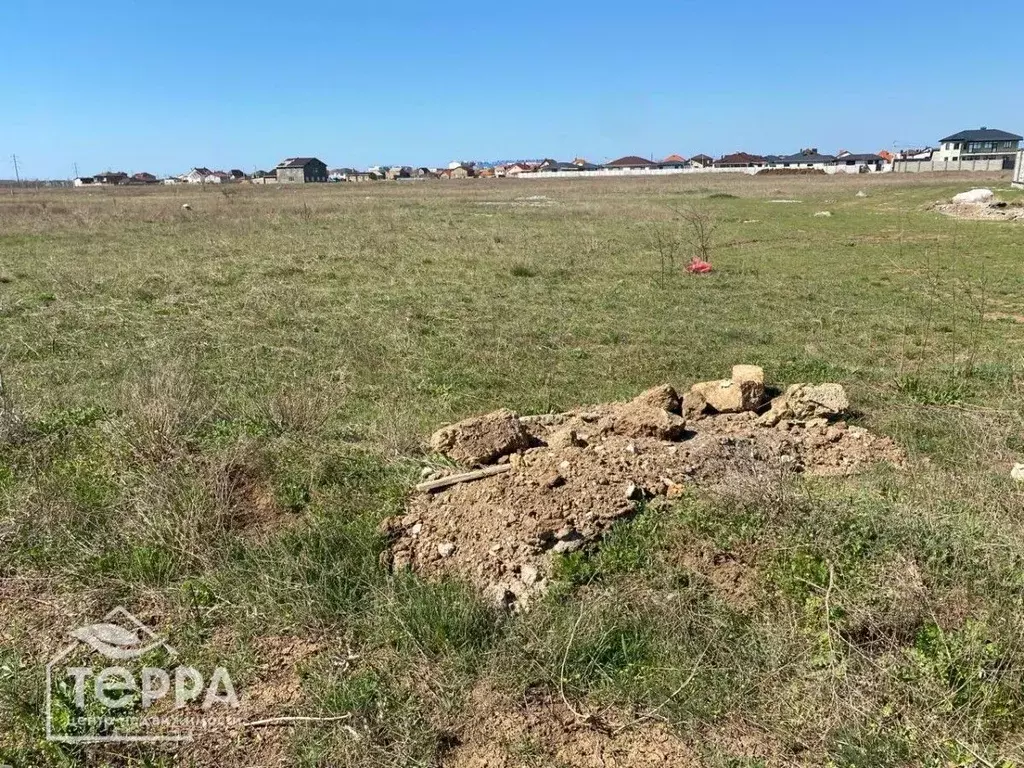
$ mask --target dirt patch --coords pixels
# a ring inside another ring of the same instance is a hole
[[[696,545],[684,546],[678,561],[701,580],[709,585],[714,594],[735,608],[742,611],[749,610],[755,606],[756,574],[754,568],[745,556],[740,553],[722,550],[705,543]]]
[[[432,492],[416,492],[409,499],[405,514],[385,520],[384,529],[391,541],[387,556],[393,569],[411,568],[430,577],[454,575],[470,580],[488,597],[507,606],[520,605],[546,588],[555,554],[574,552],[600,539],[615,522],[632,517],[641,502],[658,497],[675,498],[691,487],[728,488],[749,485],[751,478],[776,478],[785,474],[847,475],[879,460],[901,465],[904,455],[889,439],[848,424],[805,395],[832,391],[800,384],[761,408],[767,412],[708,413],[697,385],[681,407],[672,387],[658,387],[627,403],[604,404],[565,413],[520,418],[533,446],[498,459],[508,470]],[[845,395],[832,401],[845,404]]]
[[[545,692],[530,692],[518,702],[496,694],[484,685],[471,694],[470,719],[461,730],[459,745],[448,754],[443,762],[446,768],[525,768],[529,766],[563,766],[567,768],[602,766],[606,768],[645,768],[651,766],[696,766],[701,764],[693,749],[661,723],[645,722],[622,730],[579,719],[556,695]]]
[[[239,690],[239,708],[231,714],[239,722],[244,723],[305,714],[308,710],[308,700],[304,699],[300,674],[302,667],[325,650],[327,643],[314,638],[290,636],[268,636],[257,638],[252,649],[255,664],[250,676],[252,682]],[[291,764],[290,743],[302,723],[279,722],[265,726],[243,727],[230,726],[213,730],[178,751],[176,757],[181,763],[207,768],[226,765],[279,766]],[[230,633],[213,640],[213,645],[231,644]]]
[[[942,203],[934,205],[934,210],[957,219],[976,220],[1024,221],[1024,206],[1008,204],[1003,202],[990,202],[986,203]]]

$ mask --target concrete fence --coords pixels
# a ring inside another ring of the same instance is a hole
[[[1014,170],[1013,172],[1012,185],[1016,188],[1024,188],[1024,150],[1018,150],[1016,154]]]
[[[992,159],[990,160],[953,160],[941,161],[909,160],[896,160],[893,164],[893,172],[902,173],[957,171],[997,172],[1003,170],[1003,159]]]
[[[654,168],[616,169],[604,168],[595,170],[552,172],[544,171],[516,174],[507,178],[540,179],[571,178],[611,178],[625,176],[653,176],[687,174],[739,174],[754,175],[763,170],[771,170],[767,167],[711,168]],[[859,166],[829,165],[816,168],[830,175],[861,173]],[[891,166],[883,165],[882,171],[868,170],[869,173],[887,172]]]

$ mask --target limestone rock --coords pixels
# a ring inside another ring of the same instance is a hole
[[[515,413],[506,408],[485,415],[470,418],[437,430],[429,441],[433,450],[468,465],[489,464],[502,457],[530,447],[530,436]]]
[[[771,409],[762,417],[761,422],[768,425],[774,425],[784,420],[795,420],[806,421],[820,418],[829,419],[841,416],[849,410],[849,401],[844,389],[839,383],[825,383],[823,384],[796,384],[789,387],[784,394],[772,401]]]
[[[1010,474],[1011,478],[1019,482],[1024,482],[1024,463],[1017,463],[1011,470]]]
[[[764,371],[760,366],[743,364],[733,366],[732,371],[732,380],[738,382],[749,381],[753,381],[763,386],[764,382]]]
[[[684,435],[686,420],[682,417],[658,407],[652,406],[642,402],[631,402],[618,408],[615,414],[601,421],[598,426],[603,431],[609,431],[622,436],[633,438],[651,437],[662,440],[678,440]]]
[[[658,408],[677,415],[681,413],[681,403],[678,395],[674,388],[667,384],[664,384],[645,391],[632,400],[632,404],[646,405]]]
[[[741,374],[748,378],[738,379],[727,379],[695,384],[686,399],[694,398],[696,405],[701,399],[717,413],[735,413],[754,410],[760,406],[764,399],[763,371],[760,372],[760,382],[755,375],[755,366],[737,366]]]

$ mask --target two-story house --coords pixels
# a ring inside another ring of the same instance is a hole
[[[1004,131],[984,127],[974,130],[965,130],[941,139],[939,148],[933,157],[934,160],[948,162],[1003,159],[1006,169],[1012,168],[1012,162],[1020,143],[1024,137]]]
[[[328,182],[328,170],[326,164],[316,158],[306,157],[299,158],[287,158],[276,166],[275,170],[278,183],[305,183]]]

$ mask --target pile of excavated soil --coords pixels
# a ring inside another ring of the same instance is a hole
[[[879,460],[902,464],[902,453],[890,440],[844,422],[840,414],[849,405],[839,385],[796,385],[768,405],[757,382],[725,380],[694,385],[683,404],[670,386],[656,388],[627,403],[605,404],[565,413],[517,418],[511,411],[500,411],[444,428],[433,436],[434,448],[466,464],[483,464],[498,474],[410,495],[405,514],[385,521],[392,568],[411,568],[429,577],[453,575],[469,580],[491,599],[510,607],[521,606],[547,586],[554,554],[572,552],[599,540],[615,522],[633,516],[640,502],[657,497],[675,498],[691,487],[724,487],[791,473],[844,476]],[[709,401],[739,412],[715,413]],[[740,365],[735,372],[751,369]]]
[[[934,205],[934,209],[945,215],[960,219],[975,220],[985,220],[1024,221],[1024,207],[997,201],[998,202],[972,203],[943,203]]]

